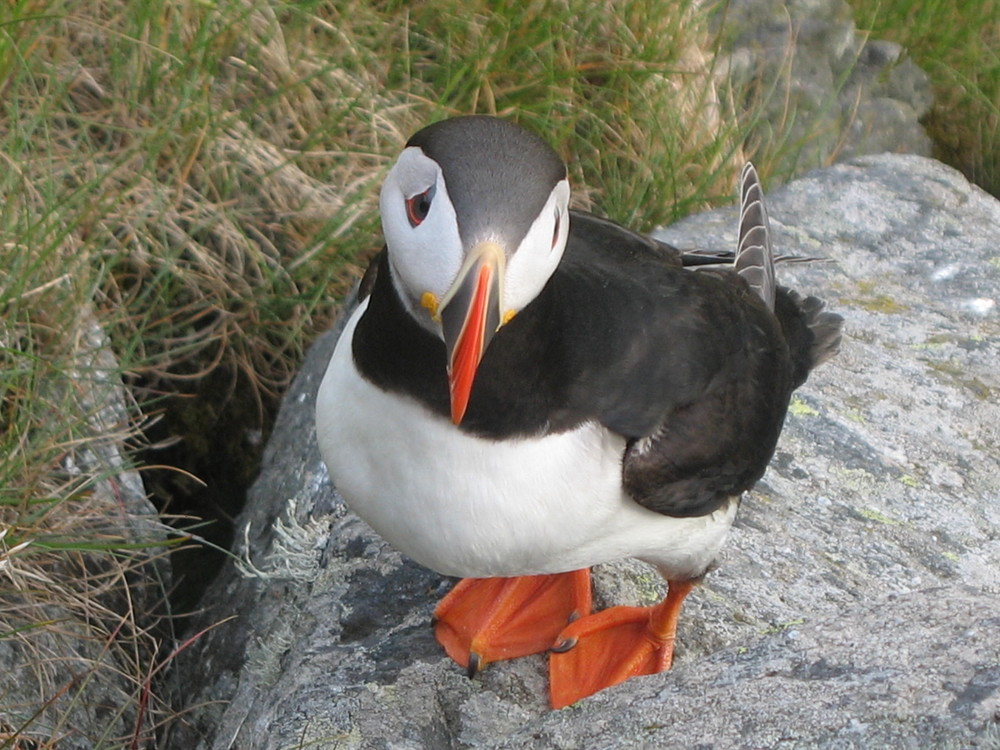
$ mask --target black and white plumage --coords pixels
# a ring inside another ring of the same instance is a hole
[[[333,480],[351,507],[388,541],[413,559],[444,574],[467,577],[516,576],[563,572],[629,556],[654,564],[669,581],[697,580],[712,564],[734,519],[740,495],[762,476],[778,439],[791,393],[838,345],[840,318],[824,311],[822,303],[776,286],[766,215],[756,174],[749,165],[741,179],[740,239],[733,270],[689,270],[681,252],[603,219],[568,210],[569,188],[562,160],[535,134],[493,117],[464,117],[433,124],[413,136],[386,179],[380,201],[387,248],[379,255],[372,290],[349,318],[320,389],[317,406],[317,436]]]

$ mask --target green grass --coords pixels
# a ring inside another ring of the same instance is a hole
[[[875,38],[891,39],[903,45],[916,61],[931,76],[936,102],[925,124],[935,143],[937,157],[961,170],[971,180],[995,196],[1000,197],[1000,0],[930,0],[916,4],[905,0],[881,0],[875,4],[853,0],[859,28],[870,30]]]

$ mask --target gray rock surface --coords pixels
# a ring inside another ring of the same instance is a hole
[[[201,627],[228,618],[182,655],[189,715],[164,746],[191,748],[323,748],[972,747],[1000,748],[1000,320],[1000,204],[947,167],[922,157],[884,156],[865,158],[809,174],[768,196],[775,243],[781,252],[830,258],[828,263],[780,265],[780,281],[822,297],[846,319],[843,350],[797,393],[771,469],[746,500],[718,568],[689,599],[680,623],[677,661],[669,673],[630,681],[557,712],[547,710],[544,656],[497,664],[473,681],[446,659],[431,636],[430,613],[450,582],[400,557],[345,508],[331,487],[317,452],[311,425],[314,395],[335,338],[319,340],[282,408],[261,475],[239,524],[237,557],[210,589]],[[619,563],[596,570],[598,604],[649,602],[662,590],[655,574],[637,563]],[[689,218],[661,234],[680,247],[731,248],[735,242],[736,210],[725,209]]]
[[[856,28],[851,8],[845,0],[732,0],[723,4],[716,18],[723,31],[722,67],[736,80],[750,85],[760,105],[759,120],[752,139],[784,141],[782,161],[771,170],[779,174],[800,174],[806,170],[865,154],[887,152],[908,153],[929,156],[933,146],[919,120],[930,110],[933,100],[929,78],[895,42],[869,39]]]

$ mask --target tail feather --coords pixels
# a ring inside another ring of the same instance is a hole
[[[733,266],[736,254],[733,250],[719,250],[690,249],[681,251],[681,263],[683,267],[697,269],[704,267],[728,268]],[[773,253],[773,259],[776,266],[786,264],[807,264],[828,262],[830,258],[818,256],[803,256],[779,253]]]
[[[736,272],[746,280],[754,291],[762,298],[769,309],[774,310],[776,288],[773,252],[770,237],[769,222],[759,178],[753,165],[747,162],[742,171],[740,182],[740,197],[741,205],[738,243],[734,265]]]
[[[817,297],[809,296],[804,298],[792,290],[777,286],[775,278],[775,259],[771,242],[768,216],[758,175],[752,164],[748,162],[742,172],[740,182],[741,209],[740,214],[739,240],[734,263],[735,269],[776,314],[783,327],[793,360],[793,387],[803,384],[811,370],[836,355],[841,343],[843,317],[824,310],[825,303]]]
[[[843,317],[835,313],[824,311],[825,301],[810,295],[800,302],[800,308],[805,316],[807,325],[813,335],[813,340],[810,352],[811,368],[818,366],[829,359],[837,353],[841,345]]]
[[[793,290],[780,286],[777,298],[776,315],[782,326],[792,358],[793,369],[792,378],[794,389],[805,382],[810,371],[836,354],[841,344],[843,319],[840,315],[826,311],[824,301],[814,296],[803,297]]]

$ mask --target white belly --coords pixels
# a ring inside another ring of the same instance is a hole
[[[446,418],[432,413],[413,399],[379,389],[362,378],[354,366],[350,342],[366,303],[361,304],[346,325],[317,395],[317,437],[333,481],[351,508],[397,549],[422,564],[444,574],[469,577],[522,575],[566,571],[625,557],[637,557],[658,565],[669,578],[699,576],[716,556],[735,514],[735,501],[706,518],[676,519],[649,511],[630,500],[621,490],[621,460],[625,441],[594,422],[565,433],[536,438],[494,440],[465,435]]]

